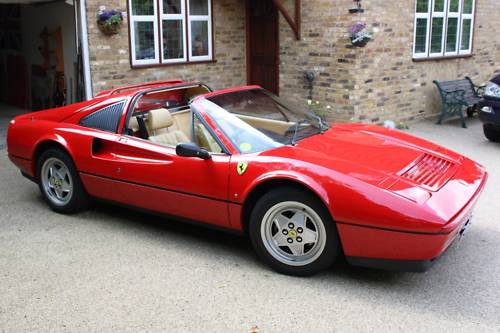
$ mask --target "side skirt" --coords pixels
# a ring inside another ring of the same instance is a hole
[[[193,226],[207,229],[243,237],[245,236],[243,232],[239,230],[216,225],[210,224],[205,222],[188,219],[177,216],[155,211],[150,210],[139,207],[118,202],[94,197],[92,197],[92,200],[103,204],[130,210],[147,215],[155,216],[164,219],[169,222],[179,223],[184,224],[188,224]]]
[[[21,172],[22,176],[26,178],[36,184],[38,184],[38,182],[36,178],[31,176],[28,174],[22,171]]]

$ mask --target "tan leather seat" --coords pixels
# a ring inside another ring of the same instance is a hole
[[[199,123],[199,124],[196,125],[195,130],[197,144],[201,147],[204,148],[210,152],[216,153],[220,153],[223,151],[222,150],[218,144],[212,136],[208,131],[203,125]]]
[[[131,116],[129,122],[128,128],[134,133],[139,132],[140,129],[139,124],[136,116]]]
[[[174,123],[171,115],[169,111],[165,109],[156,109],[158,110],[153,110],[148,113],[147,126],[150,132],[149,140],[153,142],[158,144],[171,146],[175,146],[180,143],[185,143],[190,141],[187,137],[182,131],[178,130],[168,130]]]

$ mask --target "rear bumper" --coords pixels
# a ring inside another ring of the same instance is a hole
[[[372,268],[401,271],[422,272],[430,268],[435,261],[457,240],[470,225],[473,209],[483,189],[487,179],[486,174],[481,185],[465,207],[448,223],[442,229],[439,233],[409,232],[362,226],[345,223],[336,223],[347,260],[350,264]]]
[[[33,161],[28,159],[17,156],[10,154],[8,156],[11,161],[14,165],[20,169],[21,173],[27,177],[28,178],[35,178],[33,163]]]

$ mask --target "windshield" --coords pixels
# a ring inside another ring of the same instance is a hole
[[[235,146],[244,154],[261,152],[284,145],[293,144],[304,138],[321,133],[327,129],[325,122],[318,116],[313,113],[297,110],[287,104],[281,99],[262,89],[250,89],[217,95],[202,100],[198,103],[218,125]]]

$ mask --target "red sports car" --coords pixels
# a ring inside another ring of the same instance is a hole
[[[467,158],[444,148],[402,132],[364,124],[327,124],[319,116],[292,106],[257,86],[249,86],[213,92],[204,84],[169,81],[130,86],[103,92],[86,102],[20,116],[11,121],[7,137],[9,157],[26,177],[36,182],[50,207],[59,213],[74,213],[85,208],[90,198],[102,199],[239,232],[248,235],[259,257],[279,272],[296,275],[311,275],[332,265],[341,252],[351,264],[387,269],[423,271],[459,237],[470,223],[473,209],[487,179],[487,174],[482,166]]]

